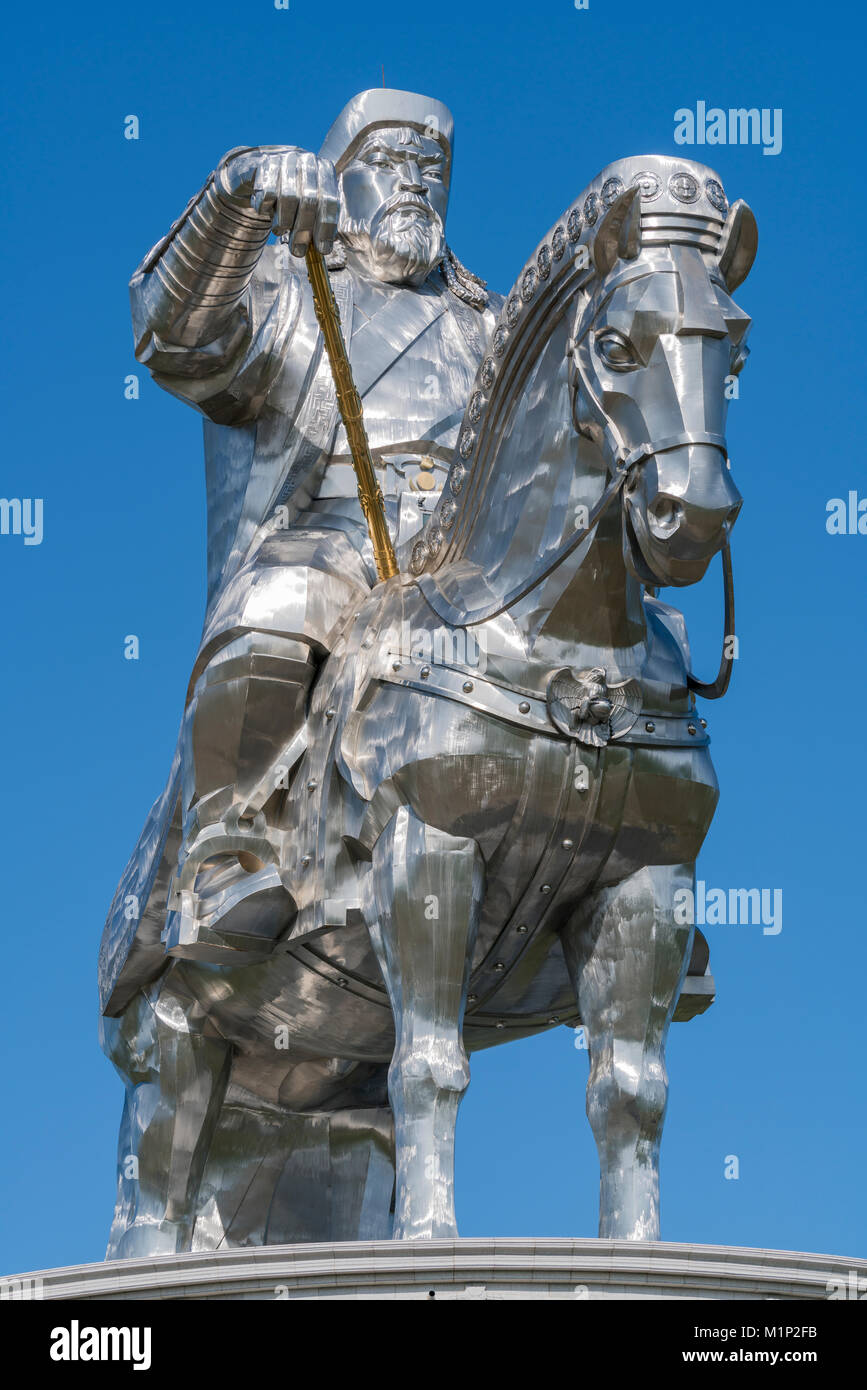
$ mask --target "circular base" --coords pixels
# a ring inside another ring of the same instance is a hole
[[[88,1300],[208,1299],[220,1300],[330,1299],[603,1299],[820,1300],[856,1296],[850,1291],[867,1288],[867,1260],[805,1253],[720,1246],[579,1239],[468,1239],[409,1242],[377,1241],[236,1248],[57,1268],[2,1280],[5,1297]]]

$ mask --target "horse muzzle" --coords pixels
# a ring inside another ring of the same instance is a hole
[[[633,465],[624,492],[624,555],[630,571],[643,582],[661,586],[686,586],[700,581],[712,557],[721,549],[736,520],[743,501],[731,478],[722,444],[691,442],[649,453],[641,463]]]

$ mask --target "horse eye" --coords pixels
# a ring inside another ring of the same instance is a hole
[[[611,335],[597,338],[595,345],[597,350],[605,363],[610,367],[623,369],[633,367],[638,365],[636,358],[627,344],[620,338]]]

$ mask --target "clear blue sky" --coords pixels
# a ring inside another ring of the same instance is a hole
[[[0,692],[4,952],[0,1271],[101,1259],[111,1215],[121,1085],[98,1049],[95,962],[102,922],[118,876],[167,770],[205,601],[204,498],[199,418],[143,378],[140,401],[124,401],[122,380],[134,365],[126,288],[130,273],[230,146],[285,141],[314,149],[349,95],[381,82],[439,96],[454,109],[458,134],[449,233],[458,256],[504,291],[545,231],[601,166],[621,155],[673,151],[674,110],[696,104],[783,109],[783,152],[772,158],[751,146],[707,150],[731,197],[746,197],[760,222],[759,262],[737,298],[755,320],[751,358],[729,417],[734,475],[746,500],[734,542],[740,654],[730,695],[709,713],[722,798],[698,871],[710,886],[783,889],[783,931],[772,937],[751,926],[709,928],[719,1000],[707,1016],[672,1030],[669,1055],[672,1091],[663,1151],[663,1236],[672,1239],[867,1254],[864,1190],[864,742],[866,536],[828,536],[826,500],[867,489],[864,449],[864,16],[852,6],[730,1],[719,10],[668,1],[594,0],[581,12],[568,0],[367,4],[294,0],[281,12],[267,0],[72,5],[49,2],[12,9],[4,20],[3,230],[2,495],[45,498],[44,543],[0,536],[5,675]],[[477,1057],[459,1125],[459,1218],[464,1235],[595,1235],[598,1164],[583,1109],[586,1057],[565,1030]],[[685,596],[699,673],[715,671],[722,620],[719,570]],[[123,660],[123,637],[140,636],[141,660]],[[141,140],[123,139],[125,115],[140,116]],[[723,1179],[728,1154],[740,1158],[740,1180]]]

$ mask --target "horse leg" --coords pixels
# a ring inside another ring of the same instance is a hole
[[[388,990],[394,1018],[396,1041],[389,1073],[389,1097],[395,1121],[396,1192],[393,1236],[400,1239],[445,1238],[457,1236],[454,1205],[454,1135],[459,1103],[469,1081],[469,1065],[461,1036],[469,971],[483,888],[483,863],[476,841],[441,832],[402,807],[394,816],[374,847],[370,883],[373,899],[367,914],[371,936]]]
[[[225,1094],[231,1062],[231,1047],[218,1037],[205,1035],[199,1007],[181,990],[164,981],[137,995],[120,1019],[103,1018],[103,1047],[126,1083],[127,1091],[118,1150],[118,1202],[106,1258],[140,1257],[189,1250],[200,1178]]]
[[[601,1164],[599,1237],[644,1240],[659,1239],[659,1151],[667,1099],[668,1080],[665,1063],[665,1045],[670,1022],[690,958],[693,927],[675,921],[676,891],[693,886],[693,865],[645,867],[615,885],[599,888],[585,898],[563,933],[564,952],[575,989],[582,1022],[587,1032],[590,1063],[586,1106]]]

